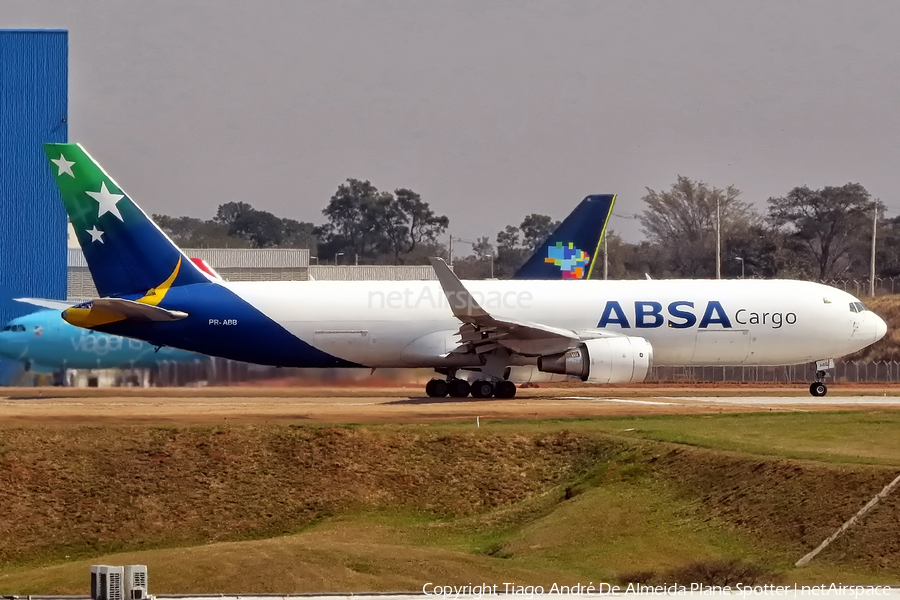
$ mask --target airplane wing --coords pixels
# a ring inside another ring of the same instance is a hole
[[[43,308],[58,310],[62,311],[75,305],[76,302],[38,298],[14,298],[15,301]]]
[[[503,347],[517,354],[528,356],[536,356],[566,351],[585,338],[610,337],[617,337],[618,334],[593,330],[589,332],[583,332],[515,319],[494,316],[483,309],[445,262],[440,258],[431,258],[430,260],[453,313],[464,324],[460,327],[461,347],[456,351],[482,353],[487,352]]]

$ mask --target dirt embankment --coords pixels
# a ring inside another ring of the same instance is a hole
[[[0,511],[0,567],[23,560],[97,554],[117,550],[260,537],[296,531],[317,520],[343,510],[398,508],[449,516],[473,514],[522,500],[573,479],[612,452],[615,445],[601,439],[558,432],[530,437],[515,435],[460,435],[410,428],[401,431],[280,426],[251,427],[86,427],[70,429],[6,429],[0,441],[0,483],[3,507]]]
[[[0,483],[3,507],[0,511],[0,566],[104,554],[111,551],[262,537],[296,531],[313,522],[345,510],[402,509],[449,517],[482,513],[549,492],[564,503],[564,490],[571,485],[603,485],[603,475],[613,463],[632,463],[636,473],[666,487],[696,510],[779,551],[799,556],[812,549],[896,475],[889,468],[835,465],[773,459],[653,442],[624,440],[590,432],[572,432],[548,424],[547,432],[484,431],[456,433],[420,426],[394,426],[389,428],[264,426],[192,427],[106,427],[6,429],[0,443]],[[900,504],[892,496],[860,526],[826,551],[829,557],[900,572]]]
[[[793,551],[797,558],[816,547],[887,485],[898,474],[889,468],[858,465],[849,466],[791,460],[780,460],[691,448],[669,447],[652,466],[657,476],[663,476],[679,494],[736,529],[750,534],[756,538]],[[900,497],[893,495],[888,497],[858,525],[828,547],[819,557],[842,562],[850,561],[874,567],[896,569],[900,561]]]

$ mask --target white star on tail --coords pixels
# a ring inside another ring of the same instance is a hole
[[[58,176],[62,176],[64,173],[74,178],[74,175],[72,171],[72,166],[75,164],[74,161],[69,161],[65,159],[64,155],[61,154],[59,159],[51,159],[51,162],[57,165],[58,169]]]
[[[123,194],[113,194],[108,190],[105,182],[102,182],[100,192],[84,192],[99,203],[98,212],[98,218],[108,212],[116,216],[120,221],[124,221],[116,205],[124,196]]]
[[[96,224],[91,229],[85,231],[92,237],[92,242],[99,241],[102,245],[104,242],[102,236],[104,232],[96,228]]]

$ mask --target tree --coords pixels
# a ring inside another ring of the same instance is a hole
[[[728,240],[737,236],[759,221],[759,217],[750,205],[739,199],[741,192],[732,185],[722,189],[679,175],[676,182],[669,190],[658,192],[648,188],[642,199],[646,206],[639,218],[648,241],[663,250],[664,270],[681,277],[710,277],[715,275],[715,248],[717,203],[719,208],[723,258],[728,251]]]
[[[669,276],[668,272],[664,271],[664,262],[658,247],[646,241],[635,243],[626,242],[622,237],[615,232],[608,230],[605,235],[606,239],[608,260],[608,279],[643,279],[648,275],[655,278],[661,278]],[[592,279],[603,279],[603,258],[602,253],[595,257],[596,262]]]
[[[316,252],[317,245],[312,224],[285,218],[280,218],[269,212],[256,209],[244,202],[228,202],[218,207],[214,222],[226,228],[229,236],[245,240],[254,248],[292,247],[307,248],[312,252]]]
[[[242,238],[230,235],[227,227],[212,220],[204,220],[197,218],[183,216],[178,218],[165,215],[153,215],[153,219],[166,234],[179,246],[185,248],[214,248],[218,247],[245,248],[250,246],[249,242]]]
[[[242,202],[229,202],[223,204],[218,207],[216,214],[213,220],[230,228],[238,220],[255,210],[250,204]]]
[[[372,219],[373,207],[377,200],[378,190],[370,182],[350,178],[340,185],[322,212],[329,222],[317,228],[316,232],[323,244],[322,254],[327,258],[334,257],[339,252],[352,255],[372,256],[376,254],[374,223]]]
[[[430,209],[429,204],[421,200],[421,195],[411,190],[402,188],[395,190],[396,205],[405,217],[405,225],[403,241],[399,248],[395,247],[396,255],[399,259],[400,253],[409,254],[422,242],[435,242],[439,236],[449,227],[449,218],[445,216],[438,216]]]
[[[560,224],[559,220],[554,222],[550,216],[538,214],[532,214],[525,217],[519,227],[522,233],[524,246],[533,252],[539,248]]]
[[[312,223],[299,221],[287,218],[282,218],[283,237],[280,247],[289,248],[304,248],[309,249],[311,254],[315,255],[317,252],[318,241],[315,235],[315,227]]]
[[[323,253],[327,256],[333,256],[340,252],[373,261],[386,257],[396,264],[403,264],[419,245],[436,243],[437,237],[447,229],[450,220],[445,216],[437,216],[415,191],[404,188],[397,189],[394,194],[379,191],[368,181],[350,179],[340,185],[323,212],[329,221],[317,229],[326,249]]]
[[[496,237],[497,247],[494,274],[499,278],[509,278],[522,266],[528,257],[540,247],[561,223],[546,215],[536,214],[530,214],[524,218],[519,226],[507,225],[503,231],[498,232]],[[487,244],[487,237],[483,240]]]
[[[863,186],[857,183],[848,183],[840,187],[828,186],[815,191],[806,186],[795,187],[786,196],[768,198],[768,218],[773,225],[783,231],[794,240],[820,280],[836,276],[849,269],[854,253],[864,252],[864,248],[871,238],[865,235],[870,231],[873,212],[881,203],[873,200]],[[862,259],[863,264],[868,264],[868,259]]]
[[[505,279],[511,277],[521,266],[527,258],[527,251],[521,246],[520,228],[508,224],[503,231],[498,232],[496,237],[497,245],[497,251],[495,263],[495,275],[499,278]]]

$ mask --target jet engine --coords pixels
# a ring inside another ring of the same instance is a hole
[[[586,340],[574,348],[562,353],[538,357],[537,366],[540,371],[576,376],[587,382],[596,383],[629,383],[643,381],[647,375],[652,362],[652,346],[645,338],[622,336]]]

